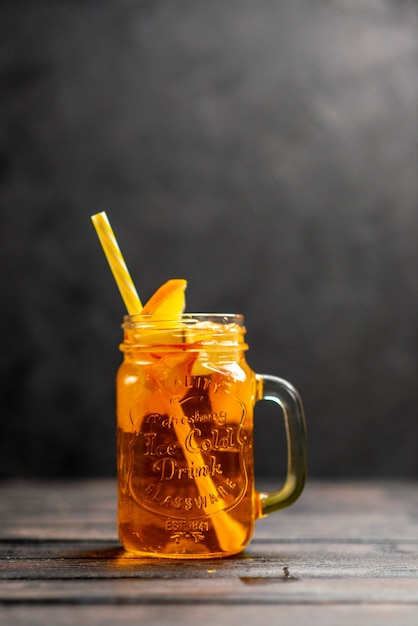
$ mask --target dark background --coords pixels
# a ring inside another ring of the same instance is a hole
[[[309,470],[312,477],[418,476],[418,193],[417,170],[418,86],[417,2],[413,0],[73,0],[3,0],[0,6],[0,221],[1,367],[0,471],[2,477],[101,476],[114,475],[114,376],[121,358],[118,348],[124,309],[89,217],[106,209],[143,301],[163,282],[174,275],[188,278],[188,311],[244,312],[251,349],[247,358],[256,371],[274,373],[293,381],[304,398],[309,434]],[[257,434],[259,473],[276,472],[269,416]]]

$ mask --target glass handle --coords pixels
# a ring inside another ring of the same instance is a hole
[[[287,463],[287,476],[281,488],[275,491],[257,494],[259,499],[260,507],[260,517],[265,516],[277,510],[291,505],[300,495],[304,487],[306,476],[306,429],[303,405],[298,391],[289,383],[285,380],[274,376],[257,374],[256,377],[260,391],[257,401],[266,400],[274,402],[279,405],[283,414],[286,428],[288,458]]]

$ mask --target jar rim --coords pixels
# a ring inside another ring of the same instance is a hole
[[[243,315],[231,314],[186,313],[175,317],[148,315],[125,315],[122,327],[124,334],[124,339],[121,349],[132,348],[149,350],[150,346],[160,350],[186,349],[199,351],[203,349],[247,349],[247,345],[243,339],[246,332]]]
[[[148,314],[124,315],[122,328],[132,328],[153,325],[163,325],[166,323],[173,323],[184,324],[192,326],[201,322],[212,322],[222,326],[226,326],[230,324],[234,324],[240,327],[244,328],[244,317],[242,314],[230,313],[185,313],[175,316]]]

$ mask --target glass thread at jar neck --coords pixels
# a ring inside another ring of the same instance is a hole
[[[122,327],[124,331],[124,340],[120,347],[122,351],[133,349],[146,349],[173,350],[181,349],[194,350],[227,349],[231,348],[243,350],[249,348],[243,339],[246,331],[244,324],[244,317],[239,314],[188,313],[177,317],[172,317],[149,315],[125,315]]]

